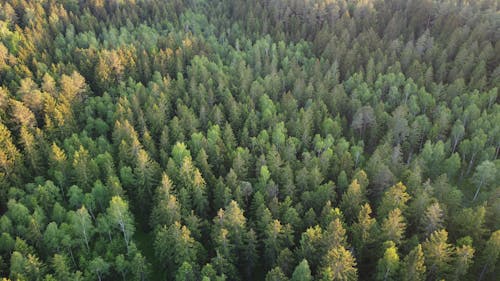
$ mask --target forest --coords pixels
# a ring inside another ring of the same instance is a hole
[[[387,281],[496,280],[500,274],[500,43],[500,2],[494,0],[255,0],[0,0],[0,281],[160,281],[342,281],[365,280]]]

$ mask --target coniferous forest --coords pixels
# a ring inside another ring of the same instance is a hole
[[[223,281],[442,280],[498,280],[500,273],[500,51],[500,3],[496,0],[141,0],[0,0],[0,277],[4,281],[128,280]]]

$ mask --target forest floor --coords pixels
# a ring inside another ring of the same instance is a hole
[[[139,226],[136,230],[134,240],[137,244],[137,246],[151,266],[150,270],[151,270],[150,280],[155,281],[163,280],[161,271],[158,269],[162,268],[156,264],[156,260],[154,252],[154,235],[152,231],[146,232]]]

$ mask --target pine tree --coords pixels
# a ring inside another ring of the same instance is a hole
[[[450,269],[453,251],[453,246],[447,242],[448,236],[448,232],[443,229],[434,232],[430,235],[422,245],[425,256],[425,261],[428,272],[428,277],[439,278],[444,278],[448,273]]]
[[[311,271],[308,264],[307,260],[303,259],[297,266],[294,271],[290,280],[293,281],[310,281],[312,280]]]
[[[400,182],[395,185],[391,187],[385,192],[383,196],[379,207],[377,211],[379,217],[382,218],[386,217],[393,209],[399,208],[403,213],[406,208],[406,202],[411,198],[406,192],[406,186]]]
[[[402,241],[406,227],[406,223],[404,222],[404,218],[399,208],[397,208],[389,212],[388,216],[383,221],[381,227],[382,234],[384,239],[392,241],[398,244]]]
[[[421,227],[424,231],[427,236],[437,230],[441,229],[443,227],[444,219],[444,213],[439,204],[438,202],[431,204],[426,210],[421,220]]]
[[[490,272],[495,272],[496,268],[496,264],[500,256],[500,230],[496,230],[498,231],[493,232],[490,237],[485,246],[482,257],[483,265],[479,276],[479,280],[481,280],[487,276]]]
[[[370,205],[366,202],[361,208],[358,215],[357,222],[354,223],[351,228],[353,240],[353,244],[354,248],[358,251],[362,251],[363,247],[368,243],[373,242],[376,238],[377,224],[376,219],[371,217],[372,211]]]
[[[456,247],[454,255],[454,264],[453,266],[454,270],[453,274],[452,279],[457,280],[462,280],[467,273],[473,261],[475,251],[473,247],[467,243]]]
[[[323,232],[320,226],[317,225],[313,227],[309,227],[306,231],[302,233],[301,238],[299,243],[298,254],[299,258],[310,261],[310,265],[313,271],[318,267],[322,256],[321,253],[326,253],[325,249],[323,246]]]
[[[377,267],[377,271],[376,280],[385,280],[383,281],[392,280],[397,280],[399,277],[398,272],[400,265],[400,261],[399,256],[397,252],[397,248],[394,242],[390,241],[384,242],[385,251],[383,256],[378,262]]]
[[[153,228],[159,227],[163,225],[171,225],[176,221],[180,221],[181,217],[181,213],[179,204],[176,197],[173,195],[167,195],[168,197],[164,199],[160,199],[157,204],[153,209],[151,215],[150,223]]]
[[[279,267],[275,267],[267,273],[265,280],[266,281],[288,281],[288,279],[286,276]]]
[[[366,201],[365,191],[358,182],[356,178],[349,186],[346,192],[342,197],[342,200],[340,206],[342,210],[344,215],[348,218],[354,218],[359,212],[362,206]]]
[[[185,263],[191,264],[191,263],[196,262],[197,250],[198,247],[196,241],[191,237],[191,233],[187,227],[182,225],[178,222],[176,222],[169,226],[163,226],[157,231],[154,243],[155,249],[155,254],[161,264],[166,265],[167,272],[172,273],[174,272]]]
[[[324,258],[323,263],[323,267],[321,270],[321,280],[330,281],[336,280],[343,281],[353,281],[358,279],[355,259],[349,251],[342,246],[339,246],[334,248],[330,249]]]
[[[422,246],[420,244],[410,251],[410,252],[404,259],[401,269],[401,276],[402,280],[407,281],[421,281],[426,280],[426,268],[424,260],[424,254],[422,250]]]

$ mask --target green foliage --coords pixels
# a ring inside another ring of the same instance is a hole
[[[24,1],[0,0],[0,276],[14,280],[336,280],[494,280],[499,271],[498,264],[500,119],[498,99],[500,76],[497,27],[498,5],[492,0],[464,1],[355,1],[333,0],[295,1],[280,0],[164,1],[94,1],[56,0]]]
[[[421,281],[426,280],[426,270],[424,254],[422,250],[422,246],[420,244],[413,248],[404,259],[401,270],[401,274],[402,280],[409,281]]]
[[[433,278],[444,278],[451,268],[451,264],[453,249],[452,245],[447,242],[448,237],[448,233],[445,229],[441,229],[432,233],[426,240],[422,245],[424,251],[426,267],[428,271],[428,276],[433,276]]]
[[[344,280],[346,281],[357,280],[358,278],[356,266],[356,262],[354,258],[349,251],[342,246],[338,246],[329,250],[324,259],[324,266],[322,270],[322,280],[326,280],[330,281],[335,280]]]
[[[389,212],[388,216],[382,221],[381,228],[383,239],[389,240],[394,242],[398,244],[402,241],[406,227],[406,223],[404,222],[404,218],[399,208],[397,208]]]
[[[196,241],[191,237],[191,233],[189,229],[177,222],[168,227],[164,226],[158,230],[154,243],[155,253],[160,263],[165,265],[169,272],[176,272],[177,268],[191,266],[190,263],[196,261],[197,249]],[[180,271],[184,272],[185,270]]]
[[[386,248],[383,256],[378,262],[377,267],[377,271],[376,280],[396,280],[398,272],[400,265],[400,261],[395,244],[391,240],[384,243],[385,248]]]
[[[304,259],[298,264],[293,273],[290,280],[293,281],[310,281],[312,280],[311,271],[308,264],[307,260]]]
[[[381,201],[380,205],[378,209],[378,215],[382,218],[388,215],[390,211],[391,211],[397,208],[401,211],[404,212],[406,208],[406,203],[411,197],[406,193],[406,186],[400,182],[395,185],[389,188],[384,194]]]
[[[129,212],[128,207],[128,203],[118,196],[114,196],[111,200],[107,212],[111,225],[117,228],[122,233],[125,244],[127,247],[127,251],[129,248],[130,242],[134,233],[135,229],[133,222],[133,218]]]

